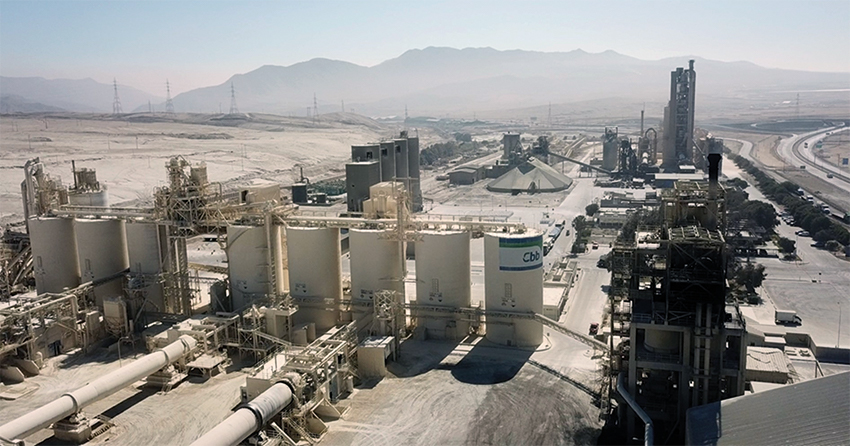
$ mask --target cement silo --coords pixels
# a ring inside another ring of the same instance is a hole
[[[394,231],[388,230],[376,230],[352,229],[349,233],[351,273],[351,295],[353,300],[372,300],[376,292],[382,290],[393,290],[402,294],[403,290],[401,258],[401,252],[398,241],[394,240]]]
[[[77,242],[77,249],[82,283],[104,279],[129,269],[129,263],[125,230],[125,224],[122,220],[104,219],[76,219],[75,224],[75,231]],[[98,308],[104,299],[123,295],[123,279],[118,279],[94,288]]]
[[[410,185],[410,190],[412,201],[412,209],[415,213],[423,209],[420,183],[420,164],[419,141],[419,137],[408,137],[408,167],[409,177],[411,178]]]
[[[380,158],[378,157],[379,145],[377,144],[367,144],[365,145],[352,145],[351,148],[352,157],[352,161],[356,162],[377,160]]]
[[[393,139],[395,154],[395,174],[397,179],[407,178],[409,174],[408,163],[408,140],[404,138]]]
[[[416,288],[418,305],[454,308],[468,308],[471,304],[470,241],[470,232],[448,231],[420,231],[421,239],[416,242]],[[469,321],[461,315],[442,312],[418,311],[418,317],[420,324],[424,325],[427,338],[448,339],[461,339],[469,333]]]
[[[618,131],[615,127],[614,129],[606,128],[603,137],[603,153],[602,168],[609,171],[616,171],[618,166],[618,158],[620,143],[618,139]]]
[[[485,251],[485,311],[490,312],[543,313],[543,236],[541,232],[534,231],[521,234],[485,233],[484,247]],[[542,341],[543,329],[540,323],[532,319],[486,315],[486,337],[489,341],[503,345],[529,347],[539,345]]]
[[[168,248],[168,239],[166,226],[153,223],[144,223],[128,221],[125,226],[130,273],[128,285],[132,293],[144,297],[146,311],[167,312],[162,284],[158,275],[167,270],[168,266],[167,252]]]
[[[289,265],[290,294],[294,297],[306,298],[298,302],[299,310],[294,314],[293,323],[297,325],[313,322],[319,331],[325,331],[336,325],[339,319],[339,307],[342,297],[340,233],[338,228],[308,228],[288,227],[286,231],[287,237],[287,254]]]
[[[394,143],[391,141],[380,142],[380,158],[381,180],[385,182],[393,180],[396,176],[395,163],[395,152]]]
[[[74,288],[80,284],[80,277],[79,262],[77,256],[77,246],[74,228],[73,220],[65,218],[31,218],[28,222],[29,233],[31,242],[34,272],[37,293],[59,293],[65,288]]]
[[[269,256],[266,229],[262,226],[228,226],[226,250],[229,271],[231,300],[232,310],[237,311],[248,306],[257,298],[264,297],[271,292],[269,272]]]

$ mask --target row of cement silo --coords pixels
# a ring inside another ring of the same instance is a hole
[[[90,219],[55,217],[37,217],[28,219],[28,227],[32,248],[35,281],[37,293],[57,293],[74,288],[83,283],[102,280],[114,277],[129,269],[131,273],[149,274],[154,275],[163,272],[167,249],[167,239],[164,226],[151,223],[127,222],[115,219]],[[123,280],[116,279],[96,286],[94,290],[98,306],[102,306],[104,298],[123,296]],[[165,311],[161,284],[149,289],[149,301],[152,311]]]
[[[369,198],[369,188],[377,183],[397,180],[403,182],[410,196],[410,209],[415,212],[422,209],[422,199],[419,181],[420,177],[420,153],[418,137],[409,137],[407,132],[402,132],[399,138],[381,142],[361,145],[352,145],[351,149],[352,157],[352,162],[346,164],[346,188],[349,212],[363,212],[363,201]]]
[[[349,230],[352,315],[339,314],[342,293],[340,230],[332,228],[304,228],[288,227],[286,231],[288,254],[290,294],[299,300],[299,310],[294,317],[294,324],[313,322],[319,332],[351,319],[361,321],[360,328],[367,328],[373,309],[364,303],[373,302],[380,290],[394,291],[398,297],[404,296],[404,281],[402,275],[403,252],[393,230]],[[542,313],[543,300],[542,247],[542,233],[520,234],[495,233],[485,235],[485,310],[491,313],[486,316],[486,338],[501,345],[536,346],[542,342],[542,325],[533,319],[512,316],[506,313]],[[417,312],[417,318],[430,338],[461,339],[469,334],[470,328],[475,322],[468,312],[457,312],[453,310],[472,307],[470,260],[470,233],[463,231],[422,231],[416,243],[416,304],[422,307]]]

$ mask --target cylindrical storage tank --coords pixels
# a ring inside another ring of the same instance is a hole
[[[125,223],[125,229],[130,272],[133,279],[128,283],[131,288],[144,289],[144,295],[146,300],[145,309],[149,311],[160,312],[166,312],[163,289],[159,280],[155,277],[146,278],[141,275],[157,275],[167,270],[169,266],[165,257],[168,241],[166,227],[152,223],[139,223],[130,221]]]
[[[440,306],[454,308],[468,308],[471,304],[470,241],[470,233],[454,231],[424,231],[419,234],[422,238],[416,242],[416,276],[417,304],[427,306]],[[460,339],[468,334],[469,322],[454,314],[432,313],[420,310],[418,314],[420,323],[424,324],[427,337],[441,339]]]
[[[543,234],[539,231],[531,231],[523,234],[485,233],[484,245],[485,255],[485,311],[490,312],[500,312],[543,313]],[[532,319],[493,316],[488,314],[486,318],[486,339],[497,344],[526,347],[539,345],[542,341],[543,329],[540,323]]]
[[[654,353],[663,354],[677,354],[679,349],[680,332],[675,331],[653,330],[646,330],[644,341],[644,345],[647,350]]]
[[[315,323],[316,329],[323,332],[336,325],[339,315],[339,305],[342,299],[341,261],[340,234],[338,228],[310,228],[288,227],[286,231],[287,243],[287,254],[289,265],[289,274],[290,294],[294,297],[309,298],[299,303],[299,309],[294,318],[294,324]],[[329,306],[322,300],[333,299],[333,305]],[[312,304],[309,299],[317,301]]]
[[[412,209],[415,213],[421,211],[423,207],[422,202],[420,180],[420,164],[419,141],[418,137],[408,137],[408,167],[409,177],[411,178],[410,185],[410,192],[412,199]]]
[[[406,138],[393,139],[395,158],[395,174],[398,179],[407,178],[409,174],[408,165],[408,146]]]
[[[104,188],[98,191],[69,191],[68,197],[70,206],[83,206],[104,207],[108,207],[108,195],[107,190]]]
[[[396,176],[395,159],[395,152],[394,143],[391,141],[381,142],[379,146],[380,151],[381,181],[391,181]]]
[[[125,229],[130,272],[144,274],[159,274],[166,268],[164,255],[167,245],[167,236],[165,232],[165,227],[152,223],[126,222]]]
[[[105,279],[129,268],[129,262],[125,229],[125,224],[122,220],[102,219],[76,219],[75,224],[75,230],[81,278],[81,282],[86,282]],[[123,295],[122,279],[117,279],[108,283],[98,286],[94,290],[98,307],[101,307],[104,299]]]
[[[606,170],[613,171],[617,170],[619,146],[619,142],[616,138],[612,139],[606,139],[603,142],[603,153],[602,168]]]
[[[33,217],[28,222],[37,294],[62,292],[64,288],[74,288],[80,284],[80,273],[74,224],[72,219],[62,218],[45,218]]]
[[[351,295],[353,300],[372,300],[375,293],[380,290],[394,290],[403,294],[402,261],[399,245],[393,230],[375,230],[351,229],[349,233],[349,241],[351,272]]]
[[[231,299],[233,310],[237,311],[251,304],[255,298],[269,293],[269,271],[266,230],[264,226],[228,226],[227,231],[226,253],[228,262],[231,292]]]

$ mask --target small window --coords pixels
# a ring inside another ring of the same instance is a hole
[[[373,154],[370,150],[370,152],[366,152],[366,159],[373,159]]]
[[[381,156],[385,157],[388,156],[388,150],[386,148],[382,148],[384,149],[381,149]]]
[[[432,293],[439,293],[440,289],[439,288],[439,279],[437,278],[433,278],[432,281]]]

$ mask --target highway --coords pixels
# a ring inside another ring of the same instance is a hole
[[[850,128],[838,126],[794,136],[780,141],[777,151],[780,157],[791,165],[798,168],[806,164],[809,173],[822,179],[850,193],[850,176],[839,168],[822,161],[817,160],[812,150],[817,141],[821,140],[827,132],[838,132],[850,130]],[[827,178],[830,173],[835,178]]]

